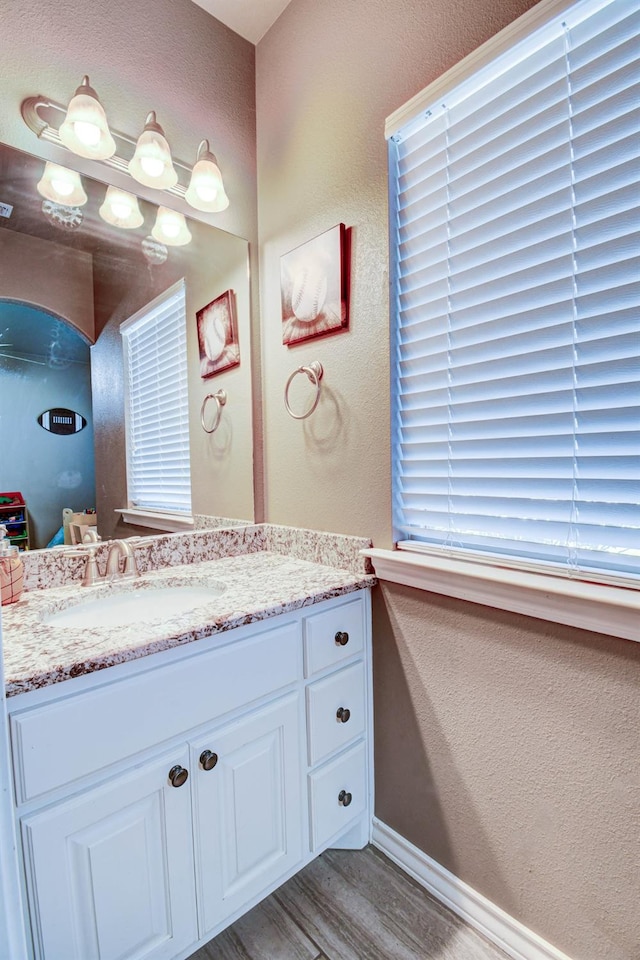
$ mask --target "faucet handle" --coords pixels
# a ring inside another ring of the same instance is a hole
[[[87,562],[85,566],[85,570],[82,582],[82,586],[90,586],[95,584],[101,577],[96,557],[96,545],[87,545]]]
[[[136,577],[140,575],[138,570],[134,552],[132,548],[131,552],[126,554],[124,564],[123,576],[128,577]]]
[[[64,552],[64,556],[75,557],[86,557],[87,561],[85,567],[82,582],[82,586],[89,586],[93,585],[101,578],[96,557],[96,552],[100,544],[97,542],[88,542],[71,549]]]

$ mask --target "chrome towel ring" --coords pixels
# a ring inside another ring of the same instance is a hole
[[[285,387],[284,398],[285,406],[287,411],[291,417],[297,420],[307,419],[315,410],[318,404],[320,397],[320,385],[323,375],[323,369],[322,364],[318,361],[314,361],[308,366],[302,366],[293,371],[289,377]],[[290,386],[294,378],[300,373],[304,373],[315,387],[316,392],[313,402],[307,411],[301,414],[294,413],[289,403],[289,392]]]
[[[204,398],[201,409],[200,416],[202,428],[206,433],[211,434],[215,432],[219,426],[222,414],[222,410],[227,401],[227,394],[222,388],[213,394],[209,394]],[[209,429],[205,424],[205,411],[208,400],[214,400],[216,404],[216,412],[213,423]]]

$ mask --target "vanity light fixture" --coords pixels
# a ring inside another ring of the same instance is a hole
[[[42,177],[36,186],[38,191],[45,199],[64,206],[80,207],[86,204],[88,198],[81,181],[79,174],[75,171],[66,168],[49,161],[45,163],[45,167]]]
[[[137,197],[114,186],[108,186],[103,204],[99,207],[99,214],[104,221],[114,226],[125,229],[133,229],[142,225],[144,218],[140,210]]]
[[[144,129],[137,141],[135,152],[128,165],[128,170],[131,176],[141,184],[159,189],[167,189],[175,186],[178,181],[178,176],[173,165],[170,149],[162,128],[157,122],[155,112],[151,111],[147,116]]]
[[[59,135],[63,144],[74,153],[82,157],[104,160],[112,156],[116,150],[116,145],[109,129],[105,112],[94,89],[90,86],[89,78],[86,74],[68,106],[65,119],[59,129]]]
[[[215,155],[210,152],[208,140],[202,140],[199,146],[196,161],[191,174],[190,183],[185,195],[187,202],[196,209],[206,212],[219,212],[227,208],[230,202],[225,192],[221,173]]]
[[[80,156],[97,160],[149,187],[160,189],[184,200],[195,209],[205,212],[222,212],[229,204],[219,166],[207,140],[201,141],[193,168],[173,158],[167,139],[152,110],[147,116],[145,126],[137,141],[126,135],[109,129],[105,113],[94,89],[90,85],[86,75],[67,108],[46,97],[40,96],[29,97],[21,103],[21,112],[25,123],[40,139],[59,146],[63,146]],[[51,124],[51,118],[57,113],[63,115],[59,128]],[[180,183],[177,169],[183,171],[188,187]]]
[[[163,206],[159,206],[154,226],[151,232],[153,238],[163,244],[170,246],[182,246],[191,242],[192,236],[187,226],[185,218],[182,214]]]

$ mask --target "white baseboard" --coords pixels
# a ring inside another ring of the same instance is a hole
[[[372,840],[373,844],[424,887],[435,897],[515,960],[571,960],[568,956],[541,938],[416,847],[381,821],[374,817]]]

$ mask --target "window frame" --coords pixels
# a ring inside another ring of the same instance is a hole
[[[422,543],[406,541],[394,544],[394,550],[372,549],[363,552],[373,561],[377,575],[382,579],[559,623],[563,623],[633,640],[640,641],[640,590],[622,577],[598,577],[598,582],[590,582],[583,572],[575,579],[569,579],[565,571],[552,565],[511,562],[510,558],[445,550]],[[574,5],[574,0],[543,0],[538,4],[457,64],[392,114],[386,121],[385,135],[389,143],[389,170],[394,166],[392,139],[394,135],[455,87],[490,64],[532,33],[545,27]],[[392,301],[391,346],[393,363],[398,334]],[[392,292],[397,289],[396,259],[392,255],[390,285]],[[394,185],[390,177],[389,184],[391,217],[395,206]],[[392,396],[392,418],[397,414],[395,391]],[[394,228],[390,224],[392,243]]]
[[[188,456],[189,478],[189,508],[185,511],[138,506],[133,503],[131,492],[131,454],[132,444],[131,427],[129,369],[129,352],[130,348],[127,333],[139,322],[143,322],[148,315],[165,301],[170,301],[181,289],[185,304],[183,338],[185,357],[184,389],[187,395],[186,406],[188,420],[189,409],[188,394],[189,389],[187,320],[186,311],[186,279],[181,278],[151,300],[120,325],[122,340],[124,380],[124,411],[127,487],[127,506],[117,510],[125,523],[171,532],[175,532],[194,529],[194,525],[191,495],[191,471],[190,452]]]

